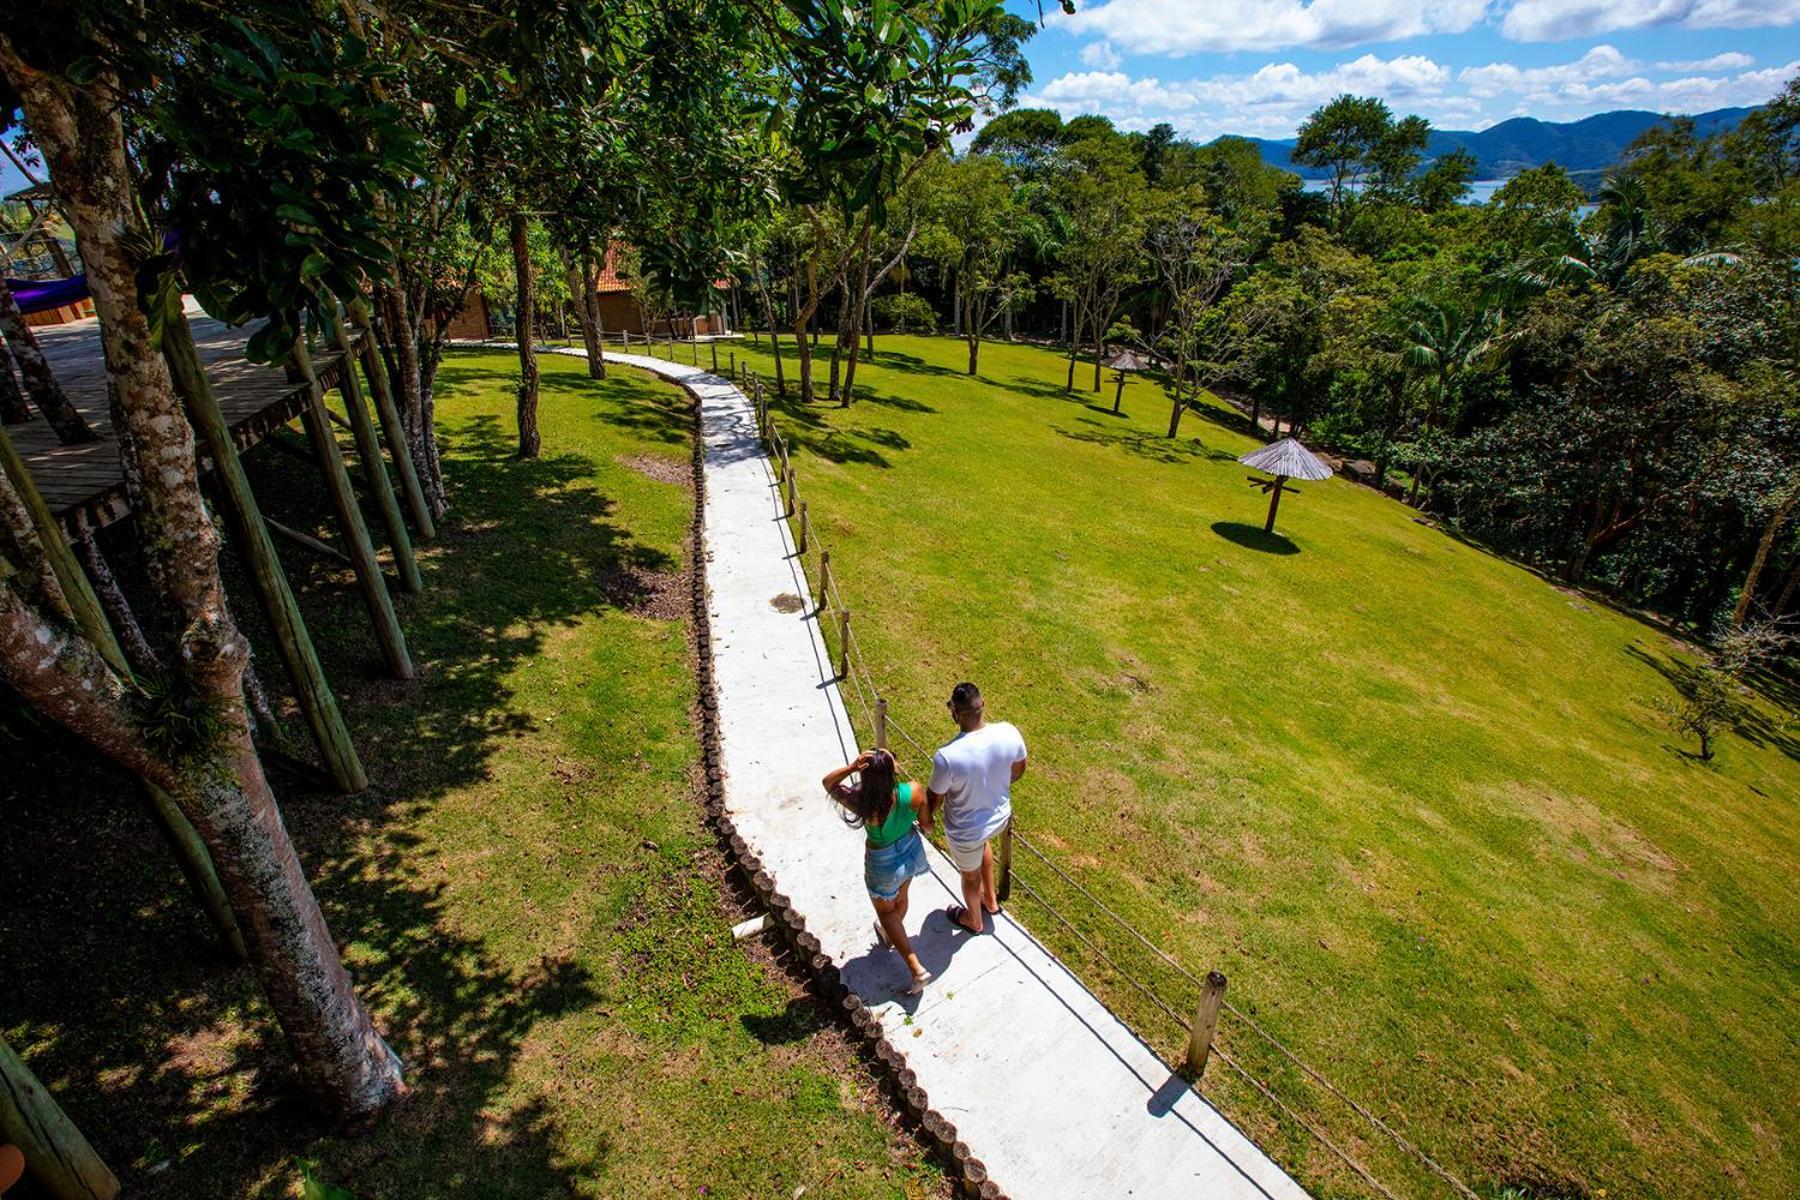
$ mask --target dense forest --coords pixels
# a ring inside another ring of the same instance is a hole
[[[850,404],[865,322],[896,330],[952,332],[968,341],[968,371],[977,373],[984,339],[1022,336],[1068,347],[1067,386],[1100,390],[1102,360],[1126,346],[1152,356],[1175,394],[1169,436],[1203,389],[1229,399],[1268,434],[1292,433],[1349,461],[1348,470],[1506,554],[1712,633],[1790,613],[1800,599],[1800,402],[1796,396],[1796,256],[1800,251],[1800,80],[1727,132],[1702,133],[1691,120],[1675,118],[1640,135],[1594,201],[1556,164],[1518,173],[1485,206],[1463,203],[1475,162],[1460,151],[1427,161],[1430,126],[1370,98],[1343,96],[1317,110],[1300,129],[1293,156],[1326,180],[1314,191],[1239,138],[1191,145],[1164,124],[1144,133],[1122,133],[1105,118],[1021,108],[986,123],[961,154],[918,159],[897,182],[893,199],[845,224],[827,205],[787,204],[746,227],[734,257],[746,317],[777,328],[788,363],[781,382],[806,399]],[[821,327],[836,338],[814,354]]]

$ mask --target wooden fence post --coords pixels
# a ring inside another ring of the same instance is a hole
[[[887,701],[883,698],[877,698],[874,710],[874,735],[876,748],[887,749],[887,716],[888,708]]]
[[[119,1191],[118,1181],[93,1148],[4,1039],[0,1037],[0,1140],[11,1142],[23,1151],[28,1170],[53,1200],[112,1200]]]
[[[800,501],[799,506],[799,537],[797,550],[799,554],[803,555],[807,552],[810,538],[810,531],[807,501]]]
[[[821,561],[819,587],[818,611],[823,612],[827,609],[831,585],[830,554],[829,549],[821,551]]]
[[[839,612],[839,639],[840,643],[839,660],[837,676],[840,681],[849,678],[850,650],[849,645],[851,610],[844,608]]]
[[[737,365],[735,357],[735,349],[728,352],[730,370],[733,380],[739,379]]]
[[[718,372],[717,349],[717,342],[712,340],[709,344],[711,359],[711,369],[714,374]]]
[[[1226,977],[1220,971],[1212,970],[1207,974],[1191,1028],[1186,1064],[1191,1081],[1198,1087],[1211,1052],[1227,983]]]
[[[791,516],[797,513],[797,495],[796,480],[797,472],[790,466],[787,472],[787,513]]]
[[[1010,898],[1010,880],[1012,856],[1014,818],[1009,817],[999,840],[996,888],[996,900],[1003,905]]]

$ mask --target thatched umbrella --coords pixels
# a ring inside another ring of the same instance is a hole
[[[1126,379],[1126,373],[1145,370],[1153,364],[1153,359],[1130,348],[1122,348],[1102,363],[1105,367],[1116,371],[1116,384],[1114,414],[1119,413],[1122,399],[1122,392]]]
[[[1290,437],[1240,457],[1240,463],[1274,476],[1273,481],[1250,477],[1250,483],[1263,489],[1271,498],[1264,532],[1272,534],[1282,491],[1298,491],[1285,483],[1290,477],[1312,481],[1328,479],[1333,473],[1332,469],[1295,439]]]

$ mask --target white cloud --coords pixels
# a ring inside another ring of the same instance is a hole
[[[1571,62],[1532,67],[1500,62],[1455,71],[1421,54],[1383,59],[1369,53],[1321,71],[1307,71],[1290,62],[1270,62],[1255,71],[1184,80],[1134,76],[1118,70],[1075,71],[1052,80],[1024,102],[1055,108],[1067,116],[1091,111],[1110,116],[1120,128],[1139,131],[1166,120],[1187,136],[1205,140],[1224,132],[1278,138],[1290,136],[1308,113],[1342,92],[1381,96],[1398,112],[1424,115],[1440,128],[1480,129],[1512,115],[1529,115],[1548,120],[1571,120],[1605,110],[1630,107],[1665,112],[1692,112],[1766,102],[1800,67],[1800,62],[1734,74],[1681,74],[1670,79],[1664,67],[1635,62],[1610,45],[1599,45]],[[1709,61],[1727,69],[1739,60],[1721,56]]]
[[[1705,59],[1662,62],[1656,63],[1656,68],[1662,71],[1710,73],[1733,70],[1739,70],[1752,66],[1755,61],[1754,57],[1745,53],[1730,51],[1718,54]]]
[[[1435,0],[1430,5],[1414,0],[1107,0],[1081,6],[1073,16],[1055,16],[1055,23],[1078,35],[1098,35],[1133,52],[1175,55],[1305,47],[1330,49],[1432,34],[1464,32],[1481,20],[1490,0]]]
[[[1121,63],[1122,58],[1111,42],[1099,41],[1084,45],[1079,55],[1084,65],[1105,71],[1115,70]]]
[[[1800,21],[1800,0],[1516,0],[1501,22],[1502,33],[1508,38],[1521,41],[1551,41],[1595,35],[1612,31],[1671,25],[1694,29],[1717,28],[1784,27]]]

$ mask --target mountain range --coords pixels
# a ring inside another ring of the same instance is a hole
[[[1527,117],[1510,118],[1482,131],[1432,130],[1425,153],[1428,160],[1462,148],[1475,157],[1477,179],[1502,179],[1529,168],[1553,161],[1572,173],[1593,173],[1608,170],[1620,160],[1627,146],[1644,131],[1671,119],[1665,114],[1635,110],[1617,110],[1565,123],[1549,122]],[[1289,158],[1296,139],[1245,139],[1258,146],[1266,162],[1310,179],[1327,177],[1328,171],[1294,165]],[[1696,115],[1692,118],[1702,134],[1733,129],[1754,108],[1734,106]]]

